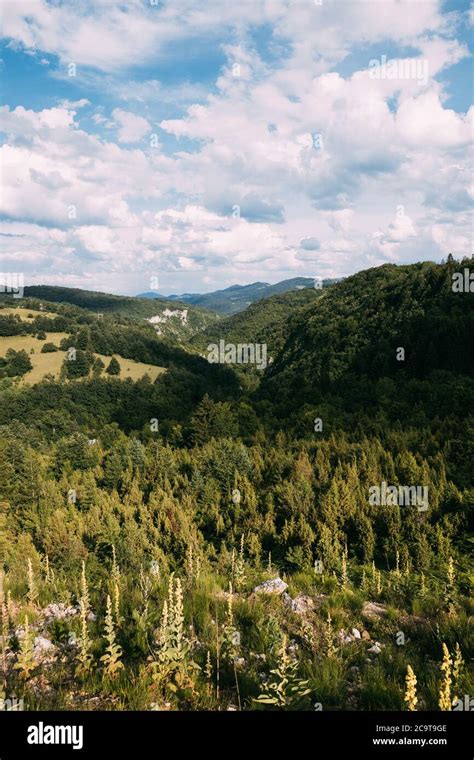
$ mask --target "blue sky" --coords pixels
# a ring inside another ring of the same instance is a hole
[[[472,6],[465,0],[321,0],[242,0],[237,4],[213,0],[132,0],[128,2],[55,0],[4,0],[2,7],[2,198],[0,208],[3,271],[22,272],[28,284],[58,284],[131,294],[150,289],[157,280],[160,293],[204,291],[257,280],[272,282],[291,276],[341,276],[382,263],[442,259],[449,253],[471,255],[472,151]]]

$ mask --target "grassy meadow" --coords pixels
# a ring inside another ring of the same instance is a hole
[[[51,342],[58,346],[62,339],[67,337],[67,333],[46,333],[46,339],[41,340],[31,335],[27,335],[0,337],[0,357],[5,357],[6,353],[10,348],[16,351],[25,350],[29,355],[33,368],[21,378],[20,382],[30,385],[41,382],[48,373],[58,380],[66,352],[61,350],[50,353],[41,353],[41,349],[44,344]],[[135,381],[148,374],[152,382],[166,370],[161,367],[127,359],[117,354],[113,354],[121,366],[121,379],[130,378]],[[94,356],[100,358],[107,367],[112,357],[94,352]],[[29,310],[17,310],[22,311],[29,314]]]

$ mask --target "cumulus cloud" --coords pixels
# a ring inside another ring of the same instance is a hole
[[[4,107],[0,113],[5,142],[1,149],[4,191],[1,203],[10,260],[21,257],[32,278],[68,277],[76,285],[82,268],[91,282],[110,273],[110,287],[126,282],[124,272],[166,273],[170,282],[225,285],[238,279],[247,280],[305,274],[340,276],[378,263],[442,257],[449,246],[460,255],[470,252],[468,206],[472,201],[472,180],[468,167],[473,110],[464,113],[449,105],[446,80],[438,79],[469,53],[456,34],[457,14],[442,14],[438,0],[385,0],[376,13],[362,0],[341,5],[329,2],[288,4],[286,0],[247,0],[225,5],[220,0],[167,2],[154,6],[134,0],[122,3],[29,0],[7,4],[3,26],[11,48],[52,56],[57,77],[64,76],[69,62],[78,65],[78,81],[92,89],[38,110]],[[146,65],[167,61],[197,41],[202,49],[212,44],[226,58],[211,82],[191,82],[192,66],[182,71],[182,80],[164,85]],[[391,57],[403,63],[403,50],[411,49],[411,63],[427,62],[428,77],[371,78],[363,52],[376,46],[381,57],[385,47],[399,51]],[[357,64],[345,75],[337,68],[353,54]],[[268,41],[254,41],[262,27],[268,30]],[[153,132],[160,136],[153,148],[144,138]],[[100,98],[101,87],[107,90],[109,101]]]
[[[111,113],[117,129],[117,135],[119,142],[128,143],[139,142],[150,130],[150,125],[146,119],[136,114],[116,108]]]

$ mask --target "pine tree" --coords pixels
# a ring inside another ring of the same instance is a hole
[[[121,367],[117,359],[113,356],[111,359],[109,364],[106,369],[106,373],[112,376],[117,376],[119,375],[121,371]]]

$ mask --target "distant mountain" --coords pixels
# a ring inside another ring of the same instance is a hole
[[[46,303],[57,303],[73,305],[97,313],[101,313],[105,315],[117,315],[141,322],[145,320],[155,328],[157,334],[177,340],[187,340],[196,332],[202,330],[217,318],[216,314],[188,303],[176,301],[171,305],[169,300],[159,298],[151,300],[145,298],[122,296],[79,289],[54,286],[28,286],[23,289],[25,297],[37,299]]]
[[[242,311],[255,302],[276,294],[315,287],[315,279],[307,277],[298,277],[285,280],[272,285],[264,282],[257,282],[246,285],[234,285],[224,289],[202,294],[192,293],[186,293],[178,295],[172,295],[165,297],[159,294],[147,292],[138,295],[137,298],[177,300],[216,312],[221,315],[230,315]],[[321,281],[324,287],[339,280],[333,279],[325,279]]]

